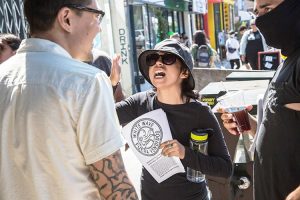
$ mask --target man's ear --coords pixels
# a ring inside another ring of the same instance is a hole
[[[72,28],[71,27],[71,22],[70,18],[71,19],[73,14],[69,8],[65,7],[61,9],[60,9],[57,15],[57,20],[59,24],[60,27],[67,32],[71,32]]]

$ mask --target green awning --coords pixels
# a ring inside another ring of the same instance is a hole
[[[188,11],[188,9],[189,1],[183,0],[164,0],[165,6],[170,9],[180,11]]]
[[[162,7],[164,7],[168,9],[180,11],[186,11],[190,10],[188,8],[189,4],[192,4],[192,0],[132,0],[128,2],[130,3],[128,4],[148,4],[157,6]]]

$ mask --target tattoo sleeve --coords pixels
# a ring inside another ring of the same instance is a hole
[[[90,165],[90,169],[93,179],[95,182],[100,194],[104,199],[111,200],[137,200],[138,198],[137,194],[130,180],[129,179],[126,171],[124,165],[120,150],[111,155],[97,162]]]

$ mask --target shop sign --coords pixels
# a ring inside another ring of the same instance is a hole
[[[165,0],[163,1],[166,8],[175,10],[180,11],[188,11],[188,1],[180,0]],[[157,1],[160,2],[162,1]]]
[[[207,0],[193,0],[193,12],[198,13],[204,14],[207,13]]]
[[[121,49],[120,47],[121,52],[121,56],[122,62],[120,63],[124,64],[128,64],[128,62],[127,57],[128,59],[127,50],[126,34],[126,33],[125,29],[119,29],[119,38]]]
[[[224,22],[225,28],[226,30],[230,30],[230,19],[229,12],[229,8],[228,4],[224,4]]]

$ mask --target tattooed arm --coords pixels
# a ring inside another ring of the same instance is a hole
[[[138,200],[137,194],[130,180],[129,179],[123,163],[123,160],[119,149],[118,151],[111,155],[101,160],[90,165],[90,170],[97,187],[102,198],[109,200],[117,199],[120,200]]]

